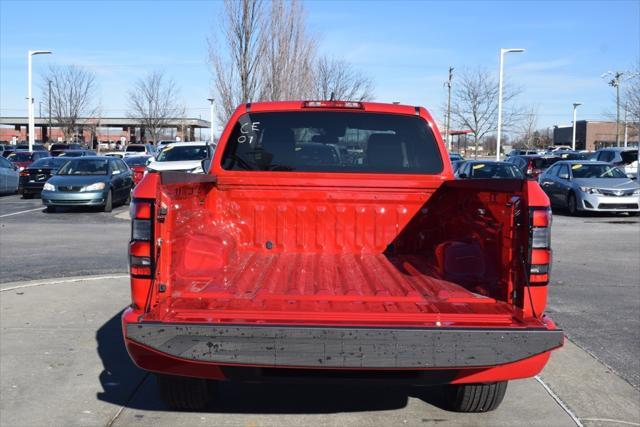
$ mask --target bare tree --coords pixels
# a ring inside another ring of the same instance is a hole
[[[520,130],[522,134],[522,141],[527,149],[535,144],[535,133],[537,128],[538,120],[538,110],[537,106],[532,106],[525,110],[522,114],[521,119],[519,125]]]
[[[265,34],[264,54],[261,71],[261,89],[259,98],[265,100],[305,99],[310,96],[313,85],[313,69],[316,51],[315,39],[308,34],[305,20],[306,16],[303,5],[300,1],[294,0],[287,2],[283,0],[273,0],[270,4],[269,18]]]
[[[174,81],[166,77],[163,72],[156,71],[149,74],[144,78],[138,79],[132,90],[129,91],[129,116],[140,121],[142,127],[150,132],[154,143],[158,141],[170,119],[180,117],[182,113],[181,105],[177,101],[178,90]]]
[[[220,45],[216,37],[212,36],[209,40],[209,60],[212,67],[214,88],[217,94],[217,111],[219,120],[226,122],[238,104],[252,101],[258,99],[260,88],[260,61],[262,60],[265,43],[265,30],[266,24],[264,4],[262,0],[224,0],[224,13],[221,18],[220,26],[224,34],[224,45]]]
[[[75,136],[79,123],[79,118],[83,116],[91,116],[95,114],[95,108],[93,104],[96,88],[95,75],[91,72],[75,65],[63,66],[52,65],[44,77],[42,86],[43,100],[49,96],[49,80],[51,84],[51,115],[55,124],[62,129],[66,140],[70,140]]]
[[[209,37],[209,61],[212,68],[214,96],[216,100],[218,120],[226,122],[238,104],[262,100],[276,100],[320,98],[328,98],[333,91],[338,98],[363,100],[372,98],[372,82],[345,62],[326,58],[317,59],[315,38],[307,31],[305,11],[301,0],[273,0],[267,4],[261,0],[225,0],[225,8],[218,27],[222,29],[223,36],[221,40],[214,36]]]
[[[452,119],[456,125],[472,131],[476,148],[485,135],[497,129],[498,94],[499,90],[497,79],[487,70],[483,68],[478,68],[474,70],[463,70],[460,74],[452,95],[451,112]],[[510,104],[521,91],[505,83],[503,87],[503,126],[507,128],[514,124],[520,113],[517,109],[510,108]]]
[[[631,126],[627,128],[630,137],[632,137],[640,135],[640,61],[639,59],[634,72],[634,77],[628,80],[624,98],[630,121],[635,123],[635,126]]]
[[[313,96],[318,99],[327,100],[333,95],[337,99],[363,101],[373,99],[373,81],[368,77],[355,69],[348,63],[344,61],[322,57],[316,61],[316,71],[314,79],[314,91]]]

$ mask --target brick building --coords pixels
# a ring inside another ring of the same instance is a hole
[[[80,140],[88,143],[93,141],[98,142],[117,141],[124,137],[127,142],[136,142],[148,140],[149,135],[137,120],[129,118],[102,118],[98,120],[94,118],[80,118],[76,136]],[[184,141],[192,141],[201,136],[196,133],[196,129],[210,129],[210,123],[205,120],[193,118],[176,118],[168,120],[165,126],[168,135],[178,136]],[[0,117],[0,141],[12,141],[15,137],[16,141],[25,141],[28,137],[28,119],[24,117]],[[35,139],[43,141],[56,141],[60,138],[64,138],[63,131],[54,125],[49,130],[48,119],[37,117],[35,121]]]
[[[616,122],[610,121],[577,120],[576,123],[576,149],[593,151],[608,146],[615,146],[616,142]],[[556,126],[553,129],[553,145],[572,145],[572,139],[573,125]],[[628,134],[628,141],[629,145],[638,145],[638,140],[637,131],[629,125]],[[624,126],[621,122],[620,129],[620,141],[622,142],[624,138]]]

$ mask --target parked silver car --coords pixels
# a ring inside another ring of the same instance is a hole
[[[628,178],[622,170],[605,162],[589,161],[559,161],[539,176],[539,182],[542,188],[549,197],[552,206],[566,208],[570,214],[575,215],[582,211],[629,212],[635,213],[640,212],[640,184]]]
[[[119,158],[97,157],[80,157],[71,159],[57,171],[55,175],[44,184],[41,194],[41,199],[48,212],[55,212],[57,207],[70,206],[100,206],[104,212],[110,212],[115,204],[119,202],[128,204],[130,200],[130,194],[133,184],[132,173],[128,166]]]
[[[17,191],[19,179],[19,173],[16,166],[11,162],[3,157],[0,157],[0,194],[10,193],[14,193]]]

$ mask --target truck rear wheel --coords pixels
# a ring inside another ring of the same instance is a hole
[[[486,412],[494,410],[500,405],[504,397],[507,387],[507,381],[484,384],[471,384],[451,385],[447,387],[447,402],[452,410],[458,412]]]
[[[209,392],[208,383],[205,379],[156,374],[156,379],[160,395],[165,404],[172,409],[179,410],[199,410],[205,408],[209,400]]]

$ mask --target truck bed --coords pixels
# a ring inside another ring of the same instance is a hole
[[[255,322],[260,321],[284,323],[295,322],[372,323],[458,324],[506,325],[513,323],[513,309],[511,305],[473,292],[459,285],[437,277],[437,273],[425,258],[417,255],[353,254],[282,253],[247,252],[241,254],[236,264],[228,266],[215,277],[173,276],[171,283],[171,296],[154,311],[156,320],[194,322],[209,321]]]

